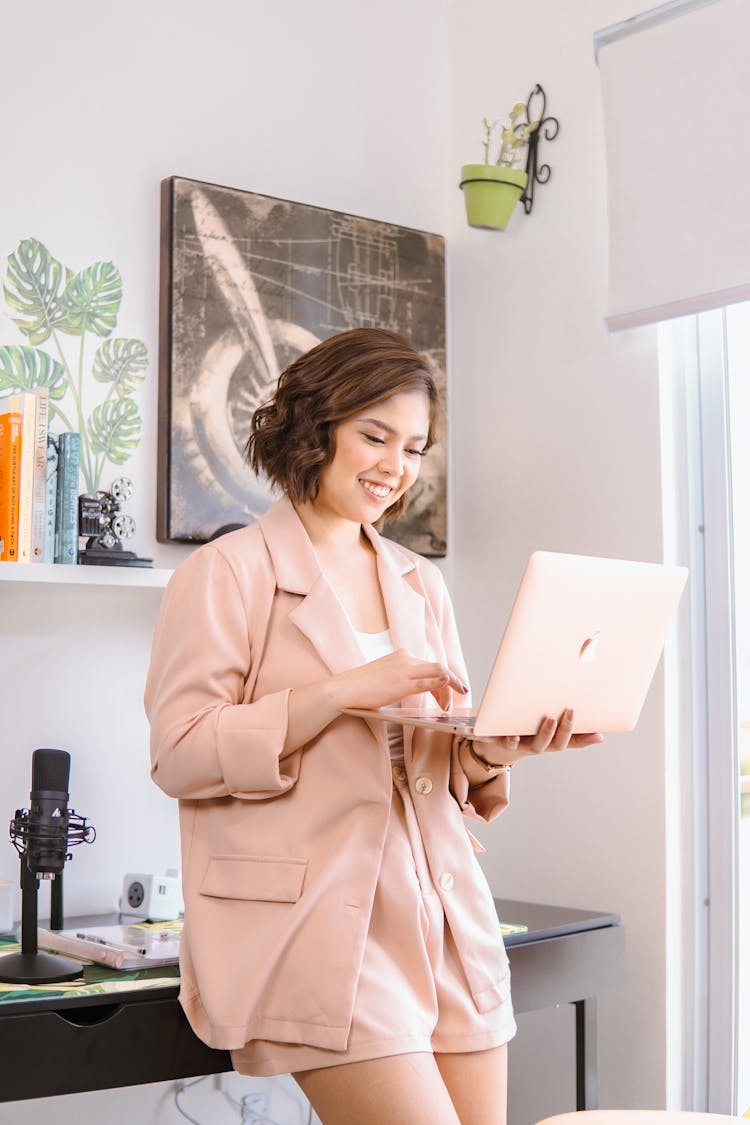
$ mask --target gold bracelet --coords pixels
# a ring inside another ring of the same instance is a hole
[[[467,746],[472,759],[479,765],[483,767],[486,772],[505,770],[510,770],[513,764],[497,764],[489,762],[478,754],[476,752],[471,741],[467,740]]]

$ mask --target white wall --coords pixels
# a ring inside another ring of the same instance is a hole
[[[142,446],[125,468],[135,481],[136,548],[160,565],[174,565],[186,549],[159,547],[154,539],[160,179],[174,173],[441,232],[450,183],[448,147],[447,4],[442,0],[381,0],[376,21],[367,8],[341,0],[271,4],[257,0],[164,0],[113,7],[82,0],[63,5],[16,5],[4,14],[5,61],[0,72],[0,104],[4,186],[0,222],[0,254],[5,258],[23,237],[35,236],[74,270],[101,259],[114,261],[123,275],[124,297],[117,333],[146,340],[152,363],[141,399],[146,425]],[[94,847],[80,849],[66,871],[66,906],[73,911],[114,908],[124,871],[178,865],[175,806],[147,780],[147,732],[141,704],[142,684],[158,597],[156,592],[40,589],[24,593],[13,585],[3,589],[2,701],[4,718],[2,792],[7,816],[28,797],[31,750],[38,745],[62,746],[72,752],[71,799],[99,830]],[[43,1108],[76,1125],[121,1120],[160,1123],[179,1120],[163,1087],[51,1100]],[[40,1106],[0,1104],[0,1123],[38,1121]],[[219,1094],[202,1109],[205,1120],[237,1120]],[[16,855],[8,844],[0,850],[0,877],[17,878]],[[23,342],[2,306],[0,343]],[[273,1106],[290,1124],[301,1117],[283,1098]],[[185,1105],[196,1107],[205,1093],[197,1089]]]
[[[117,333],[145,339],[153,360],[140,402],[147,421],[141,448],[126,468],[136,483],[137,550],[171,566],[186,553],[154,542],[159,180],[174,173],[434,230],[448,236],[453,528],[446,572],[451,578],[475,687],[481,687],[496,643],[486,608],[494,605],[499,628],[527,552],[537,546],[643,558],[660,557],[657,389],[652,333],[607,337],[601,323],[606,280],[603,140],[592,30],[633,13],[616,0],[527,1],[522,7],[479,0],[382,0],[375,10],[339,0],[279,5],[239,0],[136,2],[119,9],[73,0],[63,6],[16,5],[5,17],[6,56],[0,79],[5,191],[0,216],[0,253],[5,257],[22,237],[35,236],[74,269],[109,258],[122,270],[125,294]],[[177,863],[175,808],[146,779],[146,729],[140,699],[157,593],[42,589],[25,592],[5,587],[1,679],[5,730],[2,791],[8,811],[27,799],[31,750],[38,745],[64,745],[73,755],[71,799],[100,831],[96,845],[79,851],[66,873],[66,902],[73,911],[114,906],[123,871]],[[609,739],[604,748],[521,767],[514,776],[514,808],[485,834],[488,876],[499,895],[621,911],[629,933],[629,990],[601,1003],[602,1103],[612,1105],[663,1105],[663,771],[661,689],[656,685],[636,735]],[[561,123],[560,138],[544,152],[554,170],[529,219],[518,213],[502,236],[467,229],[457,184],[461,163],[479,158],[480,116],[502,114],[540,80]],[[555,1108],[570,1108],[568,1016],[525,1021],[512,1068],[514,1125],[542,1116],[522,1092],[543,1087]],[[48,1102],[61,1121],[87,1125],[123,1113],[148,1123],[178,1120],[162,1087]],[[35,1120],[36,1106],[0,1106],[0,1124]],[[540,1054],[550,1022],[561,1027],[540,1083]],[[0,854],[0,878],[16,878],[16,858],[8,845]],[[0,343],[22,342],[4,310],[0,314]]]
[[[481,116],[501,117],[539,81],[548,93],[548,112],[560,119],[559,138],[543,145],[540,158],[553,168],[550,183],[537,187],[532,215],[515,214],[505,233],[472,230],[464,224],[460,191],[453,191],[449,214],[453,468],[452,576],[455,601],[475,689],[484,685],[499,633],[528,553],[537,548],[650,560],[661,559],[659,436],[655,332],[649,329],[608,337],[603,324],[607,279],[604,138],[592,36],[595,30],[633,14],[633,0],[566,3],[534,0],[513,7],[466,0],[453,10],[452,146],[455,181],[462,163],[480,159]],[[600,1009],[601,1105],[629,1107],[664,1106],[664,764],[661,680],[655,684],[635,734],[608,737],[603,746],[521,765],[514,771],[512,806],[496,825],[480,833],[488,851],[484,868],[499,896],[620,912],[627,931],[629,978],[627,990],[602,999]],[[529,1082],[511,1087],[511,1109],[521,1121],[558,1111],[557,1092]],[[549,1057],[537,1030],[528,1065]]]

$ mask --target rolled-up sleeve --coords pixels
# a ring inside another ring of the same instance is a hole
[[[471,762],[467,739],[457,736],[452,740],[451,757],[450,788],[464,815],[471,819],[488,822],[494,819],[508,806],[510,794],[510,770],[502,770],[488,780],[486,774],[479,780],[470,779],[471,773],[479,768]]]
[[[248,608],[230,564],[211,544],[196,551],[176,569],[165,592],[155,630],[144,701],[150,725],[151,774],[156,784],[170,796],[190,799],[232,796],[249,799],[264,799],[285,793],[297,780],[298,754],[282,760],[287,736],[289,687],[245,703],[246,682],[252,665],[253,645],[262,645],[265,622],[251,620]]]

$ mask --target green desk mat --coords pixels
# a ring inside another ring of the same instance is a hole
[[[0,1007],[5,1001],[31,1000],[46,997],[83,997],[112,995],[117,993],[151,989],[174,985],[179,982],[179,966],[173,966],[136,970],[116,970],[104,965],[82,962],[81,978],[74,981],[34,985],[0,981]],[[20,951],[20,944],[14,937],[0,937],[0,960],[3,954]]]
[[[179,966],[172,966],[138,970],[115,970],[108,966],[82,962],[81,978],[73,981],[39,985],[31,985],[0,981],[0,1007],[4,1001],[50,997],[87,997],[99,995],[106,995],[165,987],[179,982]],[[3,954],[20,951],[20,945],[14,937],[0,936],[0,959]],[[524,925],[509,923],[500,923],[502,935],[524,932],[529,928]],[[171,928],[175,923],[163,923]]]

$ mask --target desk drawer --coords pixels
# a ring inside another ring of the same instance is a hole
[[[168,1080],[231,1070],[230,1053],[209,1049],[194,1035],[176,999],[95,1005],[58,1012],[42,1012],[4,1016],[0,1020],[0,1055],[3,1073],[0,1083],[0,1101],[9,1101]]]

